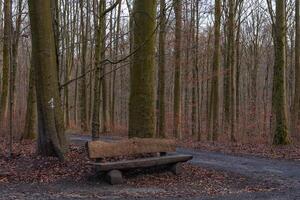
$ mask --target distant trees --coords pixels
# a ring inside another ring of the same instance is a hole
[[[290,131],[295,137],[299,128],[300,93],[299,44],[299,0],[286,2],[266,0],[217,0],[213,1],[197,0],[184,1],[180,0],[166,0],[152,1],[136,0],[125,1],[118,0],[68,1],[50,0],[50,18],[42,21],[31,15],[33,45],[30,45],[30,27],[24,0],[0,1],[0,35],[4,38],[0,42],[0,67],[0,121],[5,124],[9,106],[15,123],[21,124],[22,130],[17,126],[13,127],[15,133],[23,132],[22,139],[40,138],[39,150],[52,149],[53,155],[63,155],[65,145],[64,126],[69,129],[78,128],[85,132],[91,131],[94,139],[98,139],[101,133],[115,132],[120,133],[128,132],[130,137],[168,137],[173,136],[179,139],[192,138],[199,141],[205,138],[209,141],[251,141],[259,138],[277,144],[286,144],[290,142]],[[34,12],[42,18],[47,15],[49,3],[30,0],[30,13]],[[39,132],[35,131],[36,111],[39,116]],[[52,38],[54,42],[54,54],[52,47]],[[50,31],[48,21],[52,26]],[[42,40],[39,36],[48,39]]]
[[[132,57],[130,69],[130,86],[129,109],[129,137],[153,137],[155,133],[155,100],[154,93],[155,85],[154,81],[155,69],[155,26],[156,22],[155,18],[156,14],[156,0],[135,0],[133,4],[133,9],[131,14],[133,33],[131,34],[132,40],[132,51],[136,51]]]

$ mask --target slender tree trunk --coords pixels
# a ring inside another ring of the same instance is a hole
[[[116,82],[117,72],[115,69],[113,73],[112,97],[112,101],[111,116],[111,129],[113,133],[115,129],[115,122],[116,102]],[[115,37],[115,58],[118,58],[119,56],[119,39],[120,35],[121,17],[122,3],[120,3],[118,7],[117,18],[116,32]]]
[[[236,116],[237,132],[240,133],[242,129],[241,130],[240,119],[240,114],[241,110],[240,107],[242,86],[240,86],[243,84],[240,84],[242,67],[242,62],[241,55],[242,57],[241,44],[241,40],[242,16],[244,1],[245,0],[240,0],[242,1],[237,1],[238,12],[237,27],[235,42],[235,46],[236,52],[235,51],[236,63],[236,78],[235,82],[236,88],[235,95],[234,93],[236,100],[236,108],[235,113],[236,111]]]
[[[102,76],[106,73],[105,66],[103,65],[101,65],[101,81],[100,79],[102,90],[102,131],[103,133],[107,133],[108,131],[108,105],[107,80],[106,76]],[[105,44],[106,29],[106,25],[105,20],[106,22],[105,16],[103,16],[101,27],[101,33],[102,37],[101,40],[102,44],[101,47],[101,60],[104,60],[105,58],[105,48],[106,42]],[[102,7],[103,11],[101,12],[104,12],[106,6],[106,2],[107,1],[104,0],[100,1],[100,7]]]
[[[198,29],[197,31],[198,27],[197,22],[195,23],[196,20],[198,20],[198,11],[199,3],[200,2],[196,1],[196,4],[192,6],[191,26],[192,30],[192,44],[197,46],[192,48],[193,63],[192,70],[192,135],[193,137],[197,135],[197,99],[196,95],[197,91],[196,85],[197,87],[197,78],[198,58]]]
[[[157,133],[158,137],[164,138],[166,137],[165,128],[165,44],[166,32],[165,34],[166,28],[166,4],[165,0],[160,0],[160,19],[159,23],[160,27],[159,38],[159,48],[158,75],[159,80],[158,85],[158,112],[157,110],[158,116],[157,118],[158,122],[158,126],[157,130],[158,134]]]
[[[175,60],[175,68],[174,89],[174,106],[173,110],[174,114],[173,118],[174,134],[180,140],[182,136],[181,131],[181,83],[181,41],[182,21],[182,1],[180,0],[173,0],[174,4],[175,16],[176,20],[175,35],[175,49],[174,47],[175,54],[174,52]]]
[[[293,107],[292,120],[292,133],[295,138],[295,136],[299,137],[299,133],[297,136],[298,125],[299,121],[300,107],[300,4],[300,0],[295,0],[296,4],[296,11],[295,15],[296,27],[295,49],[295,92],[294,99],[293,103],[294,103]]]
[[[236,85],[236,95],[235,93],[236,99],[236,118],[237,130],[239,131],[241,127],[240,122],[240,97],[241,89],[240,85],[241,69],[241,46],[240,42],[241,38],[241,7],[240,10],[239,17],[238,21],[236,39],[236,81],[235,79]]]
[[[221,30],[220,32],[221,24],[221,0],[215,0],[215,15],[214,36],[214,44],[213,63],[212,76],[211,87],[210,102],[209,123],[209,127],[210,125],[208,136],[208,140],[212,140],[216,141],[218,140],[219,132],[219,89],[220,59],[220,44]]]
[[[100,96],[101,89],[100,91],[101,81],[101,60],[102,40],[103,37],[102,32],[102,22],[105,18],[101,17],[98,19],[98,16],[101,16],[103,9],[101,5],[103,4],[99,4],[98,13],[98,15],[96,12],[94,18],[95,22],[95,38],[96,36],[95,43],[95,65],[96,69],[95,72],[94,89],[94,93],[92,121],[92,134],[93,140],[95,140],[99,138],[100,130],[100,104],[101,98],[100,100],[101,94]]]
[[[148,1],[150,0],[135,0],[132,15],[134,23],[133,24],[132,44],[133,50],[139,48],[141,49],[135,53],[132,58],[130,74],[131,74],[130,81],[129,118],[129,137],[137,137],[150,138],[154,136],[155,132],[155,99],[154,95],[155,57],[155,22],[156,0]]]
[[[11,100],[14,104],[15,88],[16,88],[15,83],[16,85],[15,81],[17,70],[18,62],[19,44],[20,35],[21,29],[22,18],[22,14],[23,0],[19,0],[18,3],[18,12],[15,25],[15,29],[13,33],[12,48],[12,61],[11,61],[13,73],[12,74],[11,81],[13,85],[11,86],[12,88],[12,93],[11,97],[13,98]]]
[[[3,51],[3,62],[2,75],[3,73],[2,82],[1,98],[0,109],[0,121],[3,121],[4,118],[6,118],[8,105],[8,94],[9,70],[11,59],[10,61],[11,49],[11,33],[12,27],[11,4],[11,0],[5,0],[4,3],[4,30]]]
[[[230,111],[229,109],[230,129],[230,138],[232,142],[236,142],[236,135],[235,137],[236,127],[236,113],[235,109],[236,105],[235,90],[236,92],[235,77],[235,64],[236,66],[235,59],[235,16],[236,12],[235,7],[236,9],[236,4],[235,0],[229,0],[229,9],[228,24],[227,29],[228,27],[227,34],[228,50],[227,61],[229,73],[229,93],[227,94],[229,97],[229,105]]]
[[[87,42],[87,38],[86,32],[87,34],[86,28],[87,30],[88,26],[85,26],[85,22],[88,23],[89,17],[87,16],[85,21],[84,19],[84,1],[82,0],[80,0],[81,16],[81,40],[82,44],[81,49],[81,68],[80,66],[81,71],[81,75],[83,75],[85,75],[86,71],[86,62]],[[87,131],[87,121],[86,112],[87,114],[86,107],[86,95],[87,97],[86,88],[86,78],[87,77],[83,76],[80,83],[80,99],[79,97],[80,103],[80,124],[81,128],[83,131]],[[86,13],[88,16],[89,11],[87,11]]]

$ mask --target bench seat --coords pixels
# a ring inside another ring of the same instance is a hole
[[[176,153],[176,143],[174,140],[160,139],[141,139],[135,138],[133,139],[123,140],[110,142],[96,141],[91,141],[86,144],[87,152],[89,157],[92,161],[87,163],[88,165],[92,165],[96,171],[102,173],[106,175],[106,179],[111,185],[119,184],[123,183],[122,171],[131,170],[129,169],[147,168],[159,166],[166,166],[175,174],[180,174],[182,169],[181,164],[188,161],[192,159],[192,156],[188,155],[182,155]],[[115,158],[121,156],[143,155],[144,154],[149,154],[160,155],[146,158],[142,158],[131,160],[126,160],[107,162],[100,162],[105,160],[108,158]]]
[[[141,168],[145,168],[164,165],[187,162],[192,159],[192,156],[188,155],[174,154],[169,155],[156,157],[143,158],[143,159],[128,160],[112,162],[100,163],[102,162],[91,162],[88,164],[95,166],[96,166],[97,171],[102,172],[107,172],[113,170],[125,170]]]

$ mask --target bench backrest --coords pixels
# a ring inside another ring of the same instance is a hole
[[[121,156],[131,155],[135,155],[147,153],[174,152],[176,151],[176,144],[175,140],[159,139],[131,139],[127,140],[123,140],[114,142],[92,141],[87,143],[87,149],[89,158],[94,159],[114,157]]]

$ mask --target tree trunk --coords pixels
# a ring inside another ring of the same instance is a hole
[[[79,97],[80,105],[80,124],[82,131],[87,131],[87,120],[86,113],[87,115],[86,106],[86,95],[87,97],[86,88],[86,79],[85,75],[86,71],[86,62],[87,42],[87,30],[88,26],[85,26],[85,22],[88,24],[89,17],[86,17],[86,20],[84,20],[84,1],[82,0],[80,1],[81,15],[81,40],[82,44],[81,49],[81,68],[80,66],[81,71],[80,71],[83,78],[81,79],[80,86],[80,99]],[[90,11],[87,11],[87,15],[89,12]]]
[[[25,123],[25,129],[23,134],[22,139],[35,139],[37,135],[37,128],[36,123],[37,119],[37,113],[36,94],[35,79],[34,66],[32,60],[31,62],[30,72],[29,79],[29,90],[27,100],[27,107]]]
[[[5,0],[4,3],[4,30],[3,51],[3,66],[2,71],[3,75],[2,82],[1,99],[0,108],[0,121],[3,121],[7,114],[8,102],[8,94],[9,70],[11,59],[10,61],[11,51],[11,39],[12,21],[11,10],[11,0]]]
[[[276,21],[274,34],[275,55],[274,72],[273,85],[272,108],[275,125],[274,130],[274,134],[273,143],[276,145],[284,145],[289,143],[289,135],[287,114],[286,101],[285,77],[286,61],[285,51],[286,43],[286,25],[285,21],[286,13],[285,1],[281,0],[276,0]]]
[[[198,69],[197,71],[198,65],[198,36],[199,38],[198,33],[198,17],[199,13],[198,12],[199,2],[197,1],[195,5],[191,7],[192,13],[191,19],[192,37],[192,44],[196,46],[192,48],[192,57],[193,62],[192,71],[192,135],[193,137],[197,135],[197,99],[196,95],[197,91],[196,85],[197,87],[197,75]]]
[[[52,25],[51,8],[50,1],[38,0],[28,0],[29,8],[29,12],[32,36],[32,61],[35,69],[36,77],[37,102],[38,114],[38,153],[43,156],[56,156],[63,160],[64,158],[64,154],[67,150],[66,139],[64,131],[64,124],[62,110],[60,101],[57,72],[57,67],[55,46],[54,33]]]
[[[300,110],[300,0],[295,0],[296,2],[296,11],[295,15],[296,27],[295,49],[295,92],[294,99],[293,103],[294,103],[293,107],[292,127],[293,133],[292,131],[293,136],[295,136],[299,137],[299,135],[297,135],[299,118]]]
[[[235,132],[236,114],[235,109],[236,105],[235,90],[235,42],[235,19],[236,11],[235,9],[236,5],[235,0],[229,0],[229,11],[227,31],[228,52],[227,59],[227,63],[229,72],[229,93],[226,95],[229,96],[229,106],[230,110],[229,111],[230,131],[230,138],[232,142],[236,142]]]
[[[175,49],[174,47],[175,54],[174,52],[175,60],[175,68],[174,89],[174,106],[173,110],[174,114],[173,118],[174,134],[176,137],[180,139],[182,137],[180,127],[181,129],[181,41],[182,21],[182,4],[181,0],[173,0],[174,4],[175,16],[176,23],[175,32]]]
[[[101,14],[105,8],[103,8],[103,4],[101,2],[99,5],[98,12],[98,16],[95,12],[95,32],[96,36],[95,43],[95,64],[96,70],[95,70],[94,91],[93,109],[92,124],[92,134],[93,140],[95,140],[99,138],[100,130],[100,116],[101,88],[101,59],[102,51],[105,47],[102,47],[103,43],[103,37],[104,39],[103,33],[103,29],[102,25],[103,25],[104,18]],[[97,19],[98,17],[100,15],[99,19]]]
[[[115,69],[113,73],[112,91],[112,98],[111,115],[111,129],[113,133],[115,129],[115,122],[116,102],[116,82],[117,72]],[[117,17],[117,21],[115,39],[115,58],[118,59],[119,55],[119,43],[121,20],[121,15],[122,3],[120,3],[118,7]]]
[[[220,31],[221,25],[221,0],[215,0],[215,14],[214,35],[214,43],[213,64],[212,75],[211,88],[210,101],[209,122],[209,126],[208,140],[212,140],[217,141],[218,139],[219,133],[218,135],[219,129],[219,88],[220,60],[220,39],[221,35]]]
[[[134,21],[133,25],[132,44],[133,50],[140,48],[132,57],[130,75],[131,73],[130,82],[129,118],[129,137],[135,137],[150,138],[154,136],[155,132],[155,106],[154,91],[155,83],[154,85],[155,65],[155,24],[156,2],[155,0],[135,0],[132,16]]]
[[[157,110],[158,115],[157,119],[158,121],[158,125],[157,132],[158,137],[164,138],[166,137],[165,128],[165,44],[166,32],[165,34],[166,28],[166,4],[165,0],[160,0],[160,19],[159,23],[160,27],[159,38],[159,48],[158,75],[159,82],[158,83],[158,112]]]
[[[12,72],[11,82],[13,85],[9,87],[12,87],[12,93],[11,98],[12,96],[11,102],[14,102],[15,90],[16,86],[15,85],[15,81],[17,70],[18,62],[19,44],[20,34],[21,30],[22,16],[23,0],[19,0],[18,3],[18,12],[15,25],[15,30],[13,31],[12,50],[12,56],[11,61],[13,73]]]
[[[105,65],[101,65],[101,79],[100,81],[102,93],[102,133],[107,133],[108,131],[108,102],[107,84],[107,80],[105,75],[106,71],[105,69]],[[101,60],[104,60],[105,58],[105,53],[106,45],[105,41],[106,33],[106,20],[105,16],[103,16],[101,22],[102,22],[100,26],[101,26],[101,36],[102,34],[101,43],[102,41],[101,50]],[[107,1],[103,0],[101,1],[100,2],[100,7],[102,7],[102,12],[104,12],[106,6],[106,2]]]

